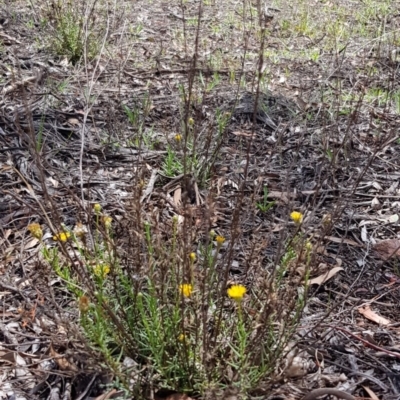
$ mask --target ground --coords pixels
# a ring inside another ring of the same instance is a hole
[[[392,1],[277,1],[267,5],[226,0],[219,2],[185,1],[175,4],[158,0],[93,4],[83,0],[75,4],[51,2],[3,2],[0,11],[1,97],[0,130],[0,209],[2,261],[0,265],[1,335],[2,399],[79,399],[110,398],[122,393],[100,385],[115,382],[94,349],[87,348],[78,324],[78,308],[68,295],[65,283],[44,260],[39,240],[31,236],[26,227],[35,221],[47,226],[42,241],[54,247],[52,225],[72,227],[86,218],[85,208],[97,203],[115,221],[116,243],[124,257],[130,258],[126,222],[135,211],[134,200],[140,191],[141,214],[159,223],[161,238],[171,217],[181,215],[182,203],[189,203],[199,243],[210,228],[236,244],[228,256],[230,279],[250,285],[257,280],[258,263],[267,269],[282,256],[280,247],[290,231],[300,230],[312,244],[309,297],[295,334],[296,353],[288,355],[288,365],[256,395],[266,399],[301,399],[311,388],[334,387],[364,398],[400,399],[399,303],[400,287],[399,258],[400,166],[400,118],[399,51],[400,3]],[[79,44],[79,33],[68,28],[83,15],[86,23],[80,32],[87,33],[87,46],[80,50],[60,38]],[[300,227],[288,221],[293,209],[304,215]],[[189,134],[196,139],[188,151],[184,138]],[[186,156],[190,161],[186,168],[181,162]],[[302,286],[293,280],[295,293]]]

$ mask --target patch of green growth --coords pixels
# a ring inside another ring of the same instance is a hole
[[[118,257],[114,241],[111,217],[103,214],[99,204],[93,206],[94,225],[89,242],[89,233],[77,225],[72,231],[65,230],[55,235],[57,246],[51,247],[44,243],[44,258],[66,285],[67,289],[78,304],[80,324],[90,344],[95,347],[128,392],[141,400],[147,388],[172,390],[177,392],[203,396],[211,390],[234,387],[243,395],[255,390],[275,371],[296,328],[306,301],[307,283],[299,296],[298,289],[283,283],[287,278],[289,283],[300,273],[291,267],[294,259],[303,259],[303,251],[298,252],[299,242],[292,240],[293,244],[282,258],[278,272],[272,274],[260,268],[263,285],[254,284],[251,288],[239,283],[229,283],[217,264],[228,244],[224,237],[211,232],[206,242],[200,245],[197,253],[190,251],[196,239],[190,231],[182,231],[178,217],[172,217],[166,239],[160,241],[160,228],[149,222],[136,221],[135,245],[132,249],[132,260],[125,264]],[[39,224],[31,224],[30,233],[39,238],[42,234]],[[74,258],[80,262],[70,265],[67,254],[72,251],[78,252]],[[126,356],[132,360],[132,368],[127,371],[122,361]],[[285,330],[279,329],[284,324]]]
[[[139,23],[133,26],[131,25],[129,28],[130,33],[135,36],[140,36],[144,28],[143,24],[141,23]]]
[[[127,116],[130,123],[133,127],[141,127],[142,123],[141,118],[141,114],[140,109],[139,107],[135,107],[132,109],[131,109],[126,105],[123,104],[122,107]]]
[[[211,80],[210,81],[206,81],[204,78],[202,73],[199,74],[199,80],[203,88],[205,88],[205,92],[209,92],[215,88],[221,82],[221,78],[218,72],[214,72],[214,73]]]
[[[197,26],[198,24],[198,18],[189,18],[187,21],[187,25],[190,26]]]
[[[266,49],[264,52],[264,56],[269,62],[273,64],[278,64],[280,61],[281,63],[281,57],[282,55],[274,49]]]
[[[125,113],[128,118],[128,120],[133,129],[134,133],[126,139],[127,145],[136,147],[141,148],[143,144],[147,149],[154,149],[159,143],[158,139],[155,137],[153,128],[146,128],[145,123],[146,117],[148,116],[152,106],[151,100],[149,96],[145,96],[142,100],[140,105],[137,105],[131,108],[124,104],[123,103],[122,107]]]
[[[66,79],[62,81],[57,85],[57,91],[62,94],[66,92],[65,91],[67,88],[69,84],[69,79]]]
[[[364,97],[366,102],[370,103],[374,103],[376,105],[380,107],[385,107],[388,101],[389,97],[389,91],[386,89],[378,87],[374,87],[370,88],[366,89],[365,97]]]
[[[43,115],[40,122],[35,145],[36,151],[40,154],[42,148],[43,142],[43,133],[45,118],[45,116]]]
[[[282,257],[277,271],[277,280],[278,284],[280,284],[285,276],[289,268],[292,261],[296,259],[297,255],[295,251],[292,246],[289,246]]]
[[[292,24],[292,21],[291,21],[287,19],[282,19],[280,22],[280,28],[283,33],[287,32],[288,33],[290,32]]]
[[[354,17],[356,22],[355,27],[355,32],[363,37],[372,38],[381,36],[384,32],[387,17],[393,12],[391,6],[392,2],[387,0],[380,1],[374,0],[368,0],[363,3],[363,6],[358,8],[356,13]]]
[[[277,202],[273,201],[269,201],[268,198],[268,196],[269,192],[267,186],[264,186],[263,191],[263,197],[262,202],[257,202],[256,205],[259,210],[264,213],[268,212],[275,204]]]
[[[105,30],[104,30],[99,22],[100,19],[96,17],[96,2],[92,3],[88,0],[83,0],[80,2],[54,0],[47,13],[53,17],[47,20],[48,25],[51,29],[50,43],[52,48],[58,55],[67,57],[74,64],[81,60],[84,55],[90,60],[94,58],[99,52]]]
[[[330,162],[332,162],[334,157],[334,152],[330,149],[326,149],[325,153],[326,155],[326,156]]]
[[[320,50],[319,48],[316,48],[312,49],[305,49],[303,52],[303,54],[304,58],[314,62],[318,62],[320,57]]]
[[[394,106],[394,109],[397,114],[400,114],[400,91],[394,91],[391,96],[392,97],[392,101]]]
[[[315,37],[317,32],[315,27],[313,25],[313,20],[308,10],[301,10],[296,21],[294,25],[294,31],[301,35],[305,36],[310,37],[310,38]]]
[[[26,23],[27,28],[29,29],[33,29],[35,26],[35,21],[33,19],[29,19]]]
[[[184,166],[182,162],[179,158],[175,150],[170,146],[168,146],[167,149],[167,153],[165,157],[161,168],[163,173],[164,174],[169,177],[173,177],[182,174],[184,171]]]

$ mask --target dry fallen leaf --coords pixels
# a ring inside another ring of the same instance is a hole
[[[46,179],[46,182],[50,182],[54,188],[58,188],[59,186],[59,182],[51,177],[50,177]]]
[[[378,198],[374,197],[371,202],[371,207],[374,209],[379,209],[381,207],[381,203],[379,202]]]
[[[180,207],[182,203],[182,191],[181,187],[178,187],[174,192],[173,200],[175,205],[178,207]]]
[[[379,400],[378,396],[368,387],[363,385],[362,386],[364,389],[368,394],[372,400]]]
[[[114,397],[115,394],[119,393],[116,389],[112,389],[112,390],[97,397],[92,400],[108,400]]]
[[[298,357],[295,357],[292,364],[285,370],[285,376],[289,378],[298,378],[303,376],[307,374],[307,365],[306,361]]]
[[[254,134],[242,131],[235,131],[232,133],[236,136],[250,137],[249,138],[256,136]]]
[[[284,203],[288,203],[289,202],[289,198],[294,198],[294,193],[275,191],[269,191],[268,194],[268,198],[277,199],[283,201]]]
[[[324,236],[324,239],[328,240],[335,243],[343,244],[347,244],[351,246],[357,247],[361,247],[362,245],[350,239],[343,238],[339,237],[329,236]],[[317,237],[318,237],[318,235],[314,235]]]
[[[24,244],[24,249],[27,250],[36,246],[39,242],[40,241],[36,238],[32,238],[31,240],[27,241],[25,245]]]
[[[342,267],[335,267],[325,273],[317,277],[312,279],[308,282],[310,285],[315,284],[320,285],[324,283],[330,279],[343,269]]]
[[[381,258],[385,261],[394,256],[400,257],[400,240],[398,239],[386,239],[388,240],[383,240],[377,243],[373,246],[373,248]]]
[[[368,319],[376,323],[383,325],[387,325],[391,323],[389,320],[379,315],[373,311],[371,309],[369,305],[364,306],[366,307],[360,307],[358,310],[360,314],[361,314]]]
[[[369,240],[366,226],[364,225],[361,229],[361,240],[364,242],[369,242]]]
[[[67,370],[75,372],[78,372],[78,367],[70,362],[63,356],[59,354],[54,350],[52,346],[50,346],[50,354],[54,359],[61,370]]]
[[[79,125],[80,123],[80,121],[78,119],[74,118],[70,118],[67,120],[70,125]]]

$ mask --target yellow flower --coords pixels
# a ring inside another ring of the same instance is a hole
[[[193,126],[194,124],[194,119],[190,117],[188,120],[188,122],[189,126]]]
[[[311,252],[313,247],[311,241],[309,240],[307,240],[305,244],[305,247],[307,252]]]
[[[102,279],[106,278],[107,274],[110,272],[110,268],[108,265],[98,264],[100,265],[96,265],[93,270],[95,275]]]
[[[38,239],[40,240],[43,236],[43,232],[39,223],[30,223],[27,228],[33,237]]]
[[[229,297],[236,301],[241,301],[247,291],[245,286],[238,284],[237,285],[233,285],[229,288],[227,289],[227,293]]]
[[[111,227],[112,219],[113,218],[107,215],[104,215],[102,219],[105,226],[107,228]]]
[[[96,213],[100,213],[100,212],[102,208],[100,204],[99,203],[95,203],[93,208],[95,212]]]
[[[178,143],[179,142],[182,140],[182,136],[180,134],[176,134],[178,135],[175,135],[175,139]]]
[[[225,237],[218,235],[217,235],[215,239],[216,240],[218,245],[222,245],[225,241],[226,240]]]
[[[193,286],[190,284],[181,284],[179,288],[180,288],[180,293],[185,297],[190,297],[192,293],[193,289]]]
[[[302,223],[303,219],[303,214],[301,212],[293,211],[290,215],[291,219],[298,225]]]
[[[194,262],[196,259],[196,253],[193,252],[189,254],[189,257],[192,262]]]
[[[65,242],[71,237],[71,233],[69,232],[60,232],[53,236],[53,240],[56,241]]]
[[[182,333],[178,336],[178,341],[183,342],[186,340],[186,336]]]

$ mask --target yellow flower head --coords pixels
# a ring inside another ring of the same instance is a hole
[[[105,226],[107,228],[111,227],[112,219],[113,218],[107,215],[104,215],[102,219]]]
[[[178,336],[178,341],[183,342],[186,340],[186,336],[182,333]]]
[[[238,284],[237,285],[233,285],[229,288],[227,289],[227,293],[229,297],[236,301],[241,301],[247,291],[245,286]]]
[[[93,209],[95,212],[96,213],[100,213],[102,208],[100,204],[99,203],[95,203],[97,204],[94,204]]]
[[[93,270],[95,275],[102,279],[106,278],[107,274],[110,272],[110,268],[108,265],[98,264],[100,265],[96,265]]]
[[[53,240],[56,241],[65,242],[71,237],[71,233],[69,232],[60,232],[53,236]]]
[[[294,211],[290,214],[290,218],[296,223],[294,224],[301,224],[303,220],[303,214],[301,212]]]
[[[30,223],[27,228],[33,237],[38,239],[40,240],[43,236],[43,232],[39,223]]]
[[[312,244],[310,240],[307,240],[305,244],[305,247],[307,252],[311,252],[313,248]]]
[[[178,143],[179,142],[182,140],[182,135],[178,134],[176,136],[175,134],[175,139]]]
[[[188,122],[189,126],[193,126],[194,124],[194,119],[190,117],[188,120]]]
[[[218,235],[217,235],[215,239],[218,245],[222,245],[225,241],[226,240],[225,237]]]
[[[190,297],[193,291],[193,286],[190,284],[181,284],[179,288],[182,295],[187,298]]]
[[[192,252],[189,254],[190,261],[191,260],[193,263],[196,259],[196,253]]]

